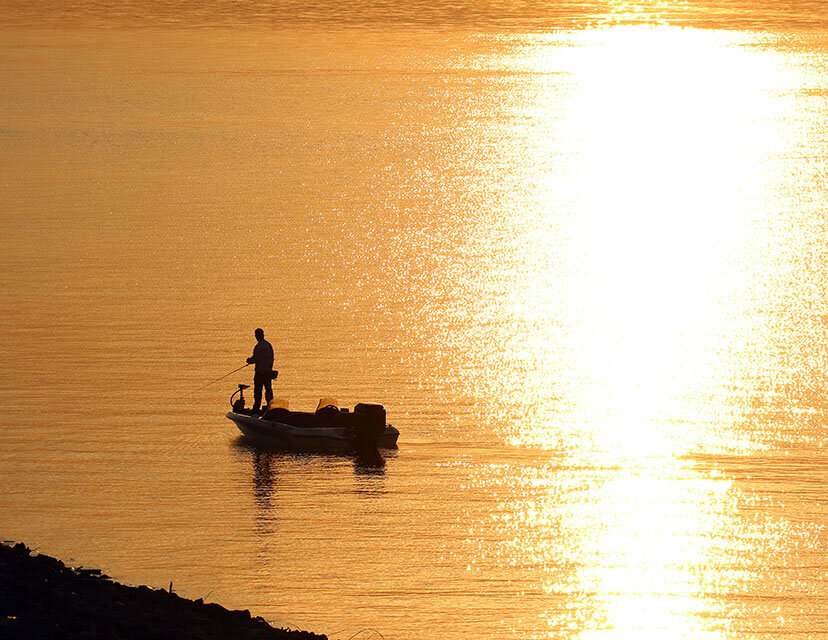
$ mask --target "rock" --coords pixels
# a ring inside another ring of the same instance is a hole
[[[195,640],[259,640],[327,640],[324,635],[273,628],[258,617],[253,618],[248,610],[229,611],[217,603],[204,603],[203,599],[192,601],[165,590],[126,586],[113,581],[96,569],[70,569],[57,559],[42,555],[35,555],[22,543],[12,545],[1,543],[0,548],[0,637],[21,640],[48,638],[56,640],[142,640],[146,638],[178,640],[189,638]]]

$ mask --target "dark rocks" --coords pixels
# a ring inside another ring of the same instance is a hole
[[[13,638],[17,640],[53,639],[58,640],[188,640],[327,640],[324,635],[273,628],[259,617],[252,617],[249,611],[229,611],[219,604],[188,600],[166,590],[120,585],[95,569],[70,569],[58,560],[44,555],[33,555],[25,545],[19,543],[13,546],[0,543],[0,638]]]

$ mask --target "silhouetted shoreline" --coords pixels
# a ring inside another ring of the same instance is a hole
[[[0,636],[24,640],[38,638],[92,640],[170,639],[225,640],[229,638],[241,640],[327,640],[326,636],[307,632],[272,628],[262,617],[252,617],[249,611],[230,611],[217,604],[183,598],[170,591],[143,586],[135,587],[119,584],[97,570],[71,568],[53,557],[33,553],[22,542],[12,546],[3,542],[0,546]]]

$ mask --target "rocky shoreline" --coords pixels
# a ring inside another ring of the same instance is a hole
[[[308,632],[272,628],[262,617],[252,617],[249,611],[231,611],[217,604],[183,598],[170,591],[143,586],[135,587],[119,584],[97,570],[67,567],[63,562],[43,554],[34,554],[22,543],[11,545],[2,542],[0,546],[0,637],[27,640],[42,639],[105,640],[327,640],[326,636]]]

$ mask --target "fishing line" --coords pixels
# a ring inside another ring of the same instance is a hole
[[[249,366],[250,362],[224,375],[193,391],[189,395],[196,393],[221,380]]]

